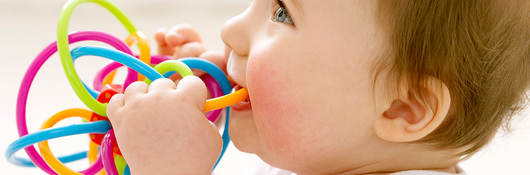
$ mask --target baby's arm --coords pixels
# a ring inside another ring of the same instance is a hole
[[[142,82],[136,82],[130,85],[123,94],[116,94],[108,104],[107,113],[113,126],[117,141],[124,157],[130,166],[132,174],[210,174],[215,162],[219,156],[222,146],[222,141],[217,128],[206,119],[202,111],[206,98],[207,91],[205,85],[198,77],[189,76],[182,79],[177,85],[169,79],[160,79],[155,81],[149,86]],[[187,56],[201,56],[223,67],[226,63],[222,54],[212,52],[208,53],[204,50],[196,50],[200,46],[181,41],[170,54],[177,54]],[[161,48],[162,51],[170,50],[169,48]],[[164,44],[160,42],[158,37],[159,45]]]

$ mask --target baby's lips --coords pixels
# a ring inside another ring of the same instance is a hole
[[[243,111],[248,110],[252,108],[251,104],[250,97],[247,97],[246,99],[242,101],[231,106],[232,108],[233,109],[237,111]],[[244,87],[241,86],[236,84],[232,90],[232,94],[233,93],[238,90]]]

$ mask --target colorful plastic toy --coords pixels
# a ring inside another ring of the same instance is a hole
[[[204,111],[210,111],[207,115],[208,120],[215,121],[221,112],[222,108],[226,108],[226,118],[222,135],[223,141],[223,147],[221,155],[217,161],[216,167],[229,144],[228,127],[230,106],[248,98],[247,90],[243,88],[231,94],[232,86],[223,71],[208,61],[197,58],[187,58],[176,60],[171,60],[163,56],[151,56],[150,49],[144,36],[117,7],[107,0],[70,0],[65,5],[59,19],[57,37],[57,41],[50,44],[37,56],[28,69],[24,77],[19,90],[16,109],[18,131],[20,138],[9,145],[6,154],[8,161],[16,165],[30,167],[38,167],[48,174],[105,174],[116,175],[131,174],[117,146],[112,129],[105,112],[107,103],[113,95],[122,92],[130,84],[135,81],[144,81],[148,83],[156,79],[170,76],[176,72],[183,77],[193,75],[191,69],[202,70],[210,75],[201,76],[214,98],[207,100]],[[62,64],[71,86],[80,99],[90,110],[77,108],[64,110],[54,115],[43,124],[40,131],[29,134],[26,121],[26,104],[30,87],[37,73],[46,60],[58,50]],[[130,34],[124,42],[111,35],[95,31],[85,31],[75,32],[67,35],[69,19],[75,8],[84,3],[96,3],[109,11],[120,21]],[[89,134],[90,139],[89,150],[57,158],[51,153],[47,140],[77,134]],[[114,61],[98,72],[93,83],[93,89],[84,84],[78,76],[73,65],[75,60],[86,55],[108,58]],[[82,159],[88,157],[91,167],[77,173],[62,164]],[[87,40],[98,41],[111,45],[114,49],[91,46],[82,46],[70,50],[69,44]],[[128,73],[124,84],[112,84],[116,69],[124,65],[128,67]],[[80,117],[87,122],[63,127],[51,128],[61,120],[71,117]],[[136,41],[140,51],[139,56],[133,54],[129,47]],[[13,156],[21,149],[25,150],[30,159]],[[33,144],[38,144],[40,155],[36,150]]]

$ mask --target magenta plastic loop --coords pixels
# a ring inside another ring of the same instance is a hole
[[[101,90],[103,87],[103,82],[106,75],[120,67],[123,66],[121,63],[115,62],[111,62],[100,70],[96,75],[93,82],[93,88],[98,91],[102,91]],[[128,74],[127,79],[130,77],[136,79],[137,79],[137,74],[135,73],[134,75],[130,74]]]
[[[212,98],[216,98],[222,96],[223,94],[222,90],[220,86],[214,78],[208,74],[204,74],[206,75],[201,76],[201,78],[209,90],[211,94]],[[216,109],[218,110],[211,111],[206,114],[207,119],[211,121],[211,122],[215,122],[219,117],[222,111],[222,109]]]
[[[102,161],[103,161],[101,156],[98,156],[96,161],[91,166],[85,170],[81,171],[80,173],[87,175],[92,175],[97,174],[102,168],[103,170],[103,165]]]
[[[102,141],[100,154],[103,159],[103,165],[108,175],[119,175],[115,164],[113,152],[113,144],[115,144],[115,138],[114,134],[113,129],[110,129],[105,135]]]

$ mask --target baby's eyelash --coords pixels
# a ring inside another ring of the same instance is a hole
[[[283,1],[284,0],[274,0],[275,2],[275,3],[272,20],[276,22],[283,23],[290,25],[294,25],[294,23]]]

